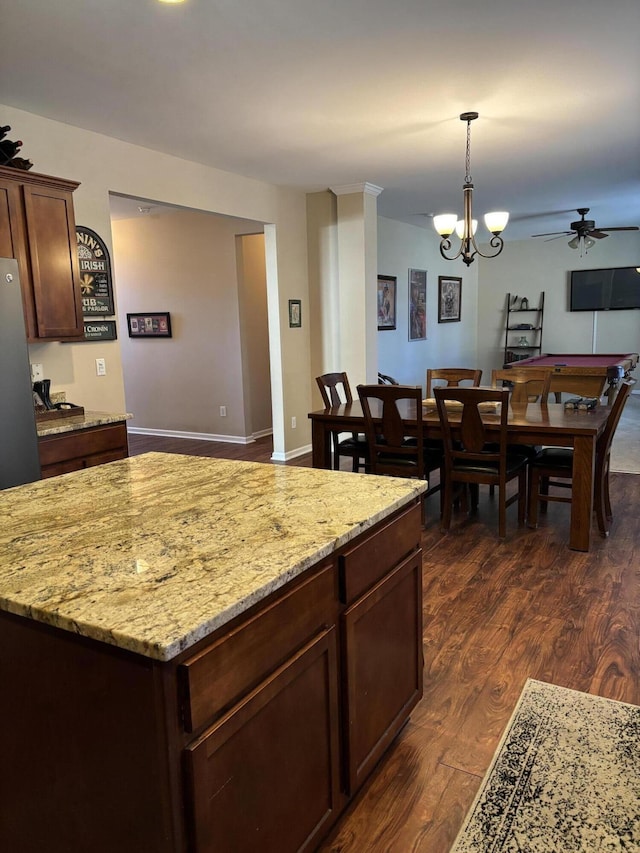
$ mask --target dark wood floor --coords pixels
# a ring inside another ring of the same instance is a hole
[[[517,527],[515,506],[508,511],[508,538],[498,542],[495,502],[482,492],[479,513],[473,517],[455,516],[451,532],[439,534],[437,494],[427,501],[428,522],[423,534],[425,695],[410,720],[332,836],[320,849],[322,853],[447,853],[482,778],[528,677],[640,705],[640,474],[612,474],[612,499],[615,515],[610,538],[605,541],[594,530],[589,554],[567,549],[569,506],[553,503],[536,531]],[[131,455],[150,449],[264,462],[270,461],[271,439],[264,439],[247,446],[130,436]],[[310,466],[310,456],[288,463]]]

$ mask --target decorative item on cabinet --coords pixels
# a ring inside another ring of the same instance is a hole
[[[15,156],[22,147],[23,143],[20,139],[14,142],[6,138],[7,134],[12,128],[8,125],[0,127],[0,165],[5,165],[14,168],[24,170],[29,170],[34,165],[31,161],[21,157]]]
[[[72,193],[79,184],[74,181],[43,175],[0,165],[0,256],[16,258],[19,267],[28,342],[84,340],[84,332]]]

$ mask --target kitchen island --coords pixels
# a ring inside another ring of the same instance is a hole
[[[365,475],[152,453],[0,492],[0,751],[2,755],[0,849],[20,853],[70,851],[101,853],[223,853],[227,851],[312,851],[332,826],[399,731],[422,694],[420,502],[425,483]]]

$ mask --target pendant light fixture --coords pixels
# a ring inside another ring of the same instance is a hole
[[[459,220],[457,214],[444,214],[433,216],[434,226],[441,238],[440,249],[441,256],[448,260],[455,260],[461,256],[464,263],[468,266],[472,263],[476,254],[486,258],[496,257],[502,251],[504,243],[500,235],[506,226],[509,218],[508,212],[500,211],[485,214],[484,219],[486,227],[491,233],[490,246],[497,251],[491,254],[481,252],[475,240],[477,221],[472,218],[472,196],[474,187],[470,171],[470,126],[472,121],[478,118],[478,112],[466,112],[460,115],[460,120],[467,122],[466,158],[465,163],[466,174],[463,189],[463,219]],[[453,248],[450,238],[454,229],[461,242],[458,252],[452,256],[445,253]]]

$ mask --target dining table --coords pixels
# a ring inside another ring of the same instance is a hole
[[[573,447],[572,495],[569,540],[569,547],[574,550],[589,552],[593,502],[596,444],[605,427],[610,407],[599,405],[590,410],[567,408],[561,403],[523,403],[509,403],[507,432],[509,444]],[[331,468],[332,432],[363,432],[365,423],[362,408],[359,400],[348,404],[343,404],[308,413],[312,426],[312,466],[318,468]],[[443,438],[435,403],[429,399],[422,402],[422,428],[425,439]],[[496,441],[499,430],[499,413],[488,410],[481,413],[489,442],[494,432]],[[409,432],[417,426],[415,404],[410,404],[400,412]]]

